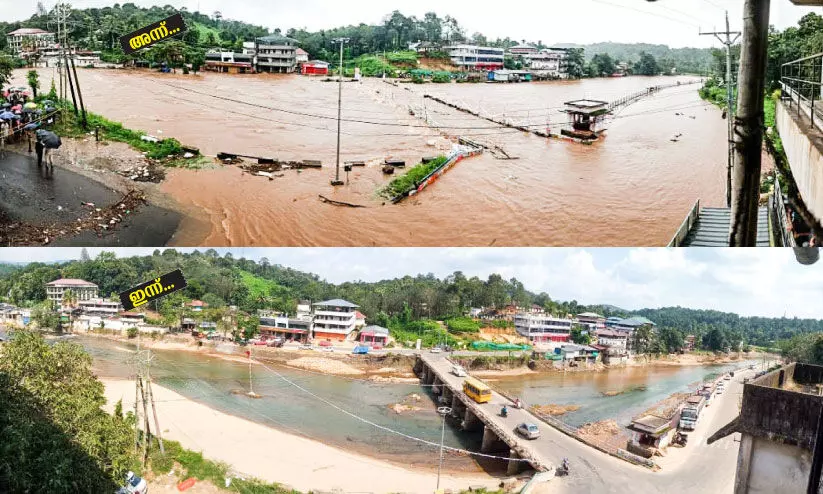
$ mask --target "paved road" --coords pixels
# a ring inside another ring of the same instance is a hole
[[[80,203],[89,202],[102,206],[115,203],[122,198],[122,194],[70,170],[58,167],[47,173],[45,167],[38,167],[34,157],[8,151],[0,160],[0,217],[8,217],[10,221],[17,221],[36,224],[64,223],[70,232],[76,219],[88,216],[88,209],[83,207]],[[151,205],[145,205],[135,214],[130,214],[114,232],[99,239],[94,231],[57,238],[51,245],[56,246],[89,245],[100,246],[161,246],[167,244],[176,230],[181,218],[178,213]]]
[[[738,414],[738,404],[742,390],[742,378],[754,376],[755,371],[737,372],[732,382],[727,382],[727,390],[721,396],[716,396],[697,428],[690,436],[688,446],[682,449],[670,447],[668,455],[659,462],[664,468],[656,472],[626,462],[601,452],[574,439],[541,422],[536,422],[540,427],[542,435],[539,439],[529,442],[528,446],[543,460],[558,465],[564,457],[570,458],[571,474],[567,477],[557,478],[552,481],[551,491],[566,493],[621,493],[634,492],[646,494],[699,493],[732,493],[735,474],[739,434],[734,434],[710,446],[706,444],[706,439]],[[527,411],[512,409],[508,419],[495,418],[512,430],[519,423],[525,421],[535,421]],[[484,405],[493,416],[503,404],[512,405],[508,400],[495,393],[491,402]],[[431,354],[426,357],[442,369],[449,366],[445,355]],[[461,379],[455,376],[446,378],[453,385],[460,386]]]

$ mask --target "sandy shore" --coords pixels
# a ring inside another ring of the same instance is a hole
[[[188,399],[154,383],[152,387],[157,405],[158,417],[162,426],[164,437],[178,441],[186,448],[202,452],[208,458],[228,463],[236,470],[268,481],[281,483],[302,491],[316,490],[327,491],[389,493],[430,493],[435,487],[436,475],[428,472],[416,472],[388,463],[335,448],[313,440],[293,435],[217,411]],[[500,481],[492,476],[482,474],[460,475],[446,473],[441,476],[441,487],[457,490],[475,486],[496,488]],[[104,380],[109,411],[119,399],[126,411],[134,407],[134,382],[121,380]],[[437,452],[433,450],[432,459],[436,458]]]

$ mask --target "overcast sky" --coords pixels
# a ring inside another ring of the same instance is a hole
[[[468,276],[478,276],[485,280],[492,273],[499,273],[507,279],[515,277],[534,293],[544,291],[557,300],[574,300],[586,304],[612,304],[629,310],[673,306],[719,310],[747,315],[823,318],[823,261],[809,267],[798,264],[791,249],[670,249],[458,248],[443,249],[387,248],[219,248],[221,255],[230,250],[235,258],[243,257],[256,260],[266,256],[273,263],[316,274],[330,282],[372,281],[431,272],[441,278],[459,270]],[[0,262],[73,260],[80,257],[81,248],[5,248],[0,250]],[[119,257],[152,254],[153,248],[123,248],[115,250]],[[93,257],[103,249],[91,248],[88,253]],[[178,249],[189,252],[195,249]]]
[[[315,30],[360,23],[375,24],[393,10],[420,17],[430,11],[455,17],[469,33],[480,32],[491,38],[542,40],[545,44],[566,43],[587,44],[604,41],[667,44],[673,47],[697,47],[720,46],[712,36],[698,36],[700,31],[722,30],[724,26],[723,9],[730,10],[732,30],[741,30],[743,0],[661,0],[651,3],[640,0],[551,0],[508,3],[470,0],[297,0],[131,0],[139,6],[168,5],[209,13],[220,10],[224,17],[283,30],[302,27]],[[793,25],[805,14],[812,11],[823,13],[823,8],[796,7],[788,0],[771,0],[771,23],[781,29]],[[24,20],[34,13],[37,0],[0,0],[0,11],[4,20]],[[111,6],[114,0],[72,0],[71,4],[77,8]],[[56,0],[43,0],[46,7],[51,8]]]

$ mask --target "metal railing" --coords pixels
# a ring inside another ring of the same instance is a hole
[[[775,175],[774,192],[770,198],[771,204],[771,210],[773,217],[773,223],[777,232],[777,237],[781,242],[783,247],[795,247],[796,245],[790,230],[790,225],[788,221],[786,207],[786,201],[783,194],[781,184],[777,176]]]
[[[810,118],[812,128],[823,130],[823,53],[814,55],[796,60],[782,65],[781,74],[782,98],[788,101],[790,105],[798,114],[803,113]]]

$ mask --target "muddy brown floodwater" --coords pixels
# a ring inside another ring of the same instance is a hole
[[[288,171],[272,181],[246,174],[234,166],[194,170],[172,170],[161,189],[189,210],[196,207],[203,213],[199,220],[184,220],[172,243],[177,245],[244,246],[665,246],[697,199],[705,206],[724,205],[726,127],[719,111],[699,100],[697,85],[670,88],[623,109],[609,122],[606,139],[592,146],[545,139],[504,128],[421,98],[424,92],[520,124],[549,125],[555,132],[566,119],[559,109],[565,101],[586,97],[610,101],[652,85],[675,83],[679,78],[626,78],[520,84],[391,85],[377,79],[343,85],[342,160],[367,160],[368,166],[351,172],[348,186],[333,190],[329,184],[335,165],[337,84],[298,76],[173,75],[123,70],[81,70],[79,74],[88,110],[155,135],[172,136],[210,155],[228,152],[290,160],[319,159],[325,164],[322,170]],[[461,162],[432,187],[399,205],[386,204],[375,192],[390,180],[382,175],[378,162],[391,157],[415,164],[423,157],[447,151],[452,143],[409,112],[410,106],[424,111],[451,137],[465,136],[503,148],[518,160],[504,161],[487,154]],[[340,208],[319,202],[318,195],[364,205],[363,209]],[[53,69],[40,69],[43,88],[49,85]],[[14,83],[22,82],[26,73],[17,70]]]

